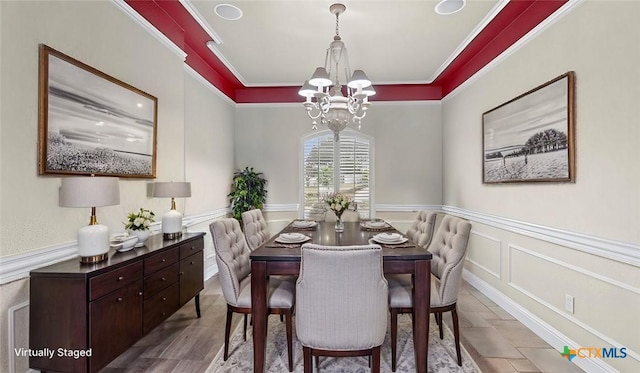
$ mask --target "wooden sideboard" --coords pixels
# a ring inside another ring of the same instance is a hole
[[[31,351],[29,362],[30,368],[50,372],[96,372],[105,366],[195,296],[196,315],[200,318],[199,294],[204,284],[203,261],[204,233],[187,233],[176,239],[164,241],[161,234],[153,235],[145,242],[145,246],[126,252],[110,252],[108,260],[94,264],[81,264],[77,258],[30,271],[30,316],[29,347]]]

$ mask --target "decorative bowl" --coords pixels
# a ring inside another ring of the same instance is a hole
[[[124,235],[117,235],[112,239],[110,246],[115,249],[119,251],[126,251],[131,250],[135,246],[138,241],[138,237],[134,236]]]

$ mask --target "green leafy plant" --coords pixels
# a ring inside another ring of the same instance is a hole
[[[262,177],[263,173],[255,173],[252,167],[245,167],[245,169],[234,173],[232,185],[232,191],[228,195],[230,200],[233,217],[241,221],[241,213],[254,209],[262,209],[266,199],[266,195],[267,191],[265,187],[267,180]]]

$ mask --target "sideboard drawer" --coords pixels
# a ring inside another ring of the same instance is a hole
[[[203,250],[204,248],[204,240],[202,239],[196,239],[198,240],[193,240],[180,246],[180,259],[183,259],[198,252]]]
[[[154,295],[159,291],[165,288],[178,281],[179,263],[176,262],[172,265],[156,272],[149,276],[145,277],[144,282],[144,293],[145,299],[149,298]]]
[[[174,284],[158,293],[149,299],[144,300],[144,304],[143,331],[145,334],[158,325],[173,313],[179,309],[179,283],[174,283]]]
[[[162,268],[163,268],[177,262],[179,253],[179,247],[167,250],[149,257],[144,260],[144,275],[146,276],[151,274]]]
[[[124,286],[133,281],[142,279],[143,263],[139,260],[129,265],[98,276],[94,277],[89,280],[89,300],[94,300]]]

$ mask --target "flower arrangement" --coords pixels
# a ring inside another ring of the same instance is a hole
[[[153,211],[146,209],[140,208],[137,213],[129,213],[127,217],[128,219],[124,229],[137,230],[148,230],[151,223],[155,221],[154,219],[155,215]]]
[[[353,202],[350,196],[342,193],[329,193],[324,197],[324,202],[335,214],[339,220],[345,210],[349,208],[349,207]]]

